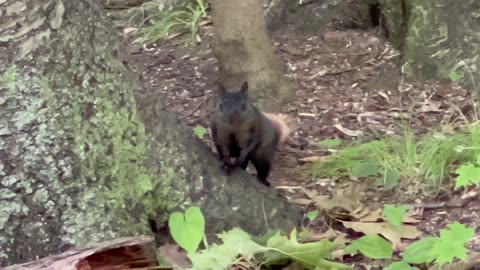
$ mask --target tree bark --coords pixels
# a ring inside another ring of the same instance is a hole
[[[221,0],[212,0],[212,19],[214,26],[214,52],[220,65],[220,81],[229,89],[239,89],[244,80],[248,80],[253,90],[252,95],[263,108],[274,110],[278,109],[283,101],[288,99],[292,93],[288,82],[281,72],[281,67],[274,54],[272,45],[269,39],[262,7],[259,0],[226,1]]]
[[[449,74],[453,71],[464,76],[461,82],[470,85],[477,86],[480,79],[478,68],[480,64],[480,50],[478,33],[480,26],[478,19],[479,2],[475,0],[456,1],[452,0],[427,1],[413,0],[380,0],[383,15],[389,28],[390,37],[394,45],[402,51],[404,59],[408,64],[407,72],[411,75],[422,79],[441,78],[448,78]]]
[[[124,236],[152,235],[151,224],[163,227],[170,211],[184,209],[190,205],[200,206],[206,218],[208,235],[238,226],[253,234],[263,233],[268,228],[282,228],[287,230],[298,224],[300,216],[297,208],[288,204],[272,191],[265,188],[253,177],[241,171],[228,178],[223,175],[211,150],[178,121],[174,114],[167,112],[158,96],[144,85],[99,4],[93,0],[0,1],[0,73],[0,265],[23,262],[63,251],[73,246],[81,246],[91,241],[102,241]]]

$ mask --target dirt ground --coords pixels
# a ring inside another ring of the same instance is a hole
[[[283,193],[289,199],[298,201],[309,197],[306,193],[333,194],[337,188],[344,188],[348,183],[342,185],[325,179],[306,179],[300,174],[291,171],[302,165],[304,158],[327,155],[317,144],[319,140],[338,138],[345,140],[376,138],[389,134],[398,133],[406,123],[417,133],[424,133],[448,123],[455,127],[463,123],[452,103],[468,116],[472,114],[471,98],[467,90],[446,81],[413,82],[403,78],[399,58],[399,53],[380,37],[368,32],[327,32],[317,36],[286,32],[272,34],[277,57],[287,66],[288,71],[285,75],[289,78],[294,88],[296,100],[283,107],[282,112],[295,119],[298,128],[278,151],[270,180],[273,186]],[[144,75],[163,98],[169,109],[175,112],[192,129],[198,126],[208,128],[209,118],[217,100],[215,96],[217,73],[217,64],[206,38],[199,46],[187,47],[170,42],[140,50],[132,54],[137,63],[144,67]],[[478,198],[458,207],[428,207],[419,210],[416,216],[418,229],[426,235],[438,235],[438,231],[453,221],[458,221],[476,230],[477,237],[468,245],[471,252],[480,252],[480,220],[479,216],[480,202]],[[362,201],[367,206],[382,203],[394,204],[405,199],[394,193],[387,194],[363,190]],[[453,200],[463,193],[445,192],[441,196],[425,201],[431,203]],[[349,261],[356,261],[356,269],[368,269],[360,266],[366,263],[351,257]],[[325,231],[327,226],[319,221],[317,231]],[[204,140],[211,146],[208,134]],[[369,269],[383,269],[379,265]],[[409,198],[416,202],[422,198]],[[311,204],[305,203],[307,208],[312,208]]]

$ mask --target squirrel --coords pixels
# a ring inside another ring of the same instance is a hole
[[[275,152],[278,144],[286,139],[291,130],[287,124],[287,116],[261,112],[254,106],[247,95],[248,87],[248,83],[246,80],[242,85],[240,91],[231,92],[226,90],[222,84],[219,84],[219,97],[220,101],[216,110],[213,114],[211,119],[210,132],[221,162],[221,168],[229,175],[237,166],[245,170],[248,164],[250,160],[256,168],[258,180],[267,187],[271,185],[267,179],[270,172]],[[237,158],[235,162],[231,163],[231,157]]]

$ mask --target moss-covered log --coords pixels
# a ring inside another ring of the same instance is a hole
[[[478,34],[480,30],[480,23],[478,19],[480,15],[480,2],[475,0],[456,1],[452,0],[427,1],[415,0],[379,0],[382,4],[382,12],[387,22],[393,43],[403,52],[404,59],[409,63],[410,73],[426,79],[439,77],[447,78],[452,71],[464,76],[463,82],[470,85],[477,84],[480,78],[479,68],[480,62],[480,42]]]
[[[174,115],[166,111],[158,96],[142,84],[102,9],[95,0],[63,0],[49,1],[27,0],[23,1],[0,1],[0,125],[0,265],[22,262],[60,252],[72,246],[79,246],[89,242],[141,234],[152,235],[151,224],[163,225],[169,212],[192,204],[199,205],[205,214],[209,233],[238,226],[254,234],[263,232],[268,228],[292,228],[299,220],[298,210],[277,197],[274,192],[263,187],[252,177],[241,171],[228,179],[223,175],[212,152],[188,130],[182,126]]]

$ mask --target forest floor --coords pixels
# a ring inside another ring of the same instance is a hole
[[[319,159],[329,154],[317,144],[321,140],[338,138],[342,140],[373,139],[401,132],[407,126],[417,134],[424,134],[447,125],[454,129],[463,123],[455,106],[468,116],[473,114],[472,100],[467,90],[448,81],[436,81],[420,82],[404,80],[399,63],[399,53],[375,33],[352,31],[324,33],[318,36],[286,32],[272,34],[276,55],[287,67],[286,75],[290,80],[295,92],[295,100],[284,106],[282,112],[296,120],[296,130],[278,151],[270,180],[273,186],[292,201],[310,209],[314,208],[316,197],[329,194],[339,202],[338,206],[351,205],[361,206],[373,213],[385,204],[408,203],[433,203],[451,201],[459,197],[462,193],[446,190],[435,196],[426,197],[400,192],[386,192],[359,181],[334,181],[330,179],[309,179],[295,170],[311,159]],[[206,39],[200,45],[188,47],[171,42],[133,52],[134,59],[143,69],[143,75],[163,98],[169,109],[177,114],[180,119],[193,129],[198,126],[208,128],[209,119],[216,102],[217,63]],[[444,207],[440,204],[426,204],[418,209],[412,217],[419,233],[425,235],[435,235],[453,221],[457,221],[475,229],[477,235],[468,247],[472,252],[480,252],[480,200],[476,199],[460,205]],[[321,233],[334,230],[337,236],[350,231],[339,227],[321,220],[309,226]],[[356,269],[368,269],[360,265],[372,265],[372,263],[355,257],[347,260],[355,263]],[[397,250],[402,250],[412,242],[407,239],[397,245]],[[204,141],[211,146],[210,136],[206,134]],[[383,269],[380,263],[376,268],[369,269]]]

